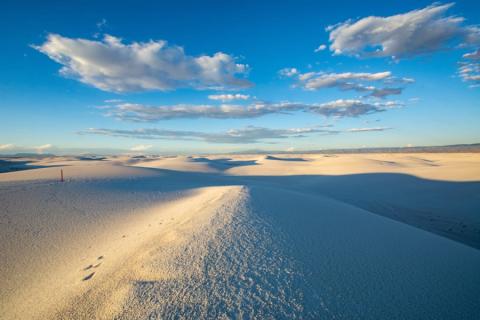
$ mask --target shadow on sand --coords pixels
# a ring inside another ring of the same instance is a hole
[[[223,171],[230,169],[233,167],[246,166],[257,165],[256,160],[233,160],[230,158],[211,159],[202,157],[200,158],[191,158],[191,161],[194,162],[205,163],[212,168]]]
[[[17,171],[42,168],[44,167],[42,166],[28,164],[32,162],[28,161],[13,160],[0,160],[0,173],[12,172]]]
[[[140,192],[149,192],[160,191],[164,192],[177,191],[213,186],[241,185],[248,187],[271,187],[298,192],[321,197],[328,197],[385,217],[449,238],[480,250],[480,182],[459,182],[441,181],[424,179],[405,174],[387,173],[354,174],[335,176],[312,175],[276,176],[234,176],[217,173],[184,172],[164,169],[147,168],[161,174],[162,178],[154,177],[138,179],[130,179],[121,184],[117,179],[114,186],[109,185],[105,187],[127,192],[133,189]],[[222,159],[217,161],[213,159],[215,165],[221,168],[228,165],[229,160]],[[107,181],[95,183],[97,187],[102,187],[102,183],[111,184]],[[202,159],[197,161],[206,161]]]
[[[117,178],[92,182],[88,187],[113,190],[117,192],[162,192],[185,191],[201,187],[239,185],[250,187],[265,187],[293,191],[320,197],[328,197],[385,217],[443,236],[480,250],[480,182],[455,182],[424,179],[405,174],[385,173],[354,174],[333,176],[325,175],[261,176],[240,176],[226,175],[222,171],[237,166],[257,165],[255,160],[241,161],[234,161],[229,158],[217,159],[195,158],[191,161],[207,163],[221,172],[214,173],[187,172],[154,168],[141,168],[157,173],[150,177],[134,178]],[[25,162],[0,160],[0,172],[23,170],[35,168]]]

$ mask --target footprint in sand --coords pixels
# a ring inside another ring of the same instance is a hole
[[[97,268],[101,266],[102,262],[99,262],[95,264],[91,264],[84,268],[83,270],[86,271],[88,270]],[[82,281],[86,281],[91,279],[94,276],[95,272],[92,272],[86,276],[82,279]],[[103,260],[104,258],[103,254],[102,256],[97,257],[97,261],[99,260]]]
[[[101,262],[100,262],[96,264],[95,265],[91,264],[84,268],[83,270],[85,271],[89,270],[93,268],[97,268],[103,263]]]
[[[91,273],[82,279],[82,281],[86,281],[89,280],[94,276],[95,272],[93,272]]]

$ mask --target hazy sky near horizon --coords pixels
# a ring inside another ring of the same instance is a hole
[[[319,1],[190,1],[161,2],[147,1],[6,1],[0,5],[0,28],[2,35],[0,69],[0,153],[33,152],[43,153],[124,152],[180,153],[241,151],[254,149],[275,150],[299,150],[330,148],[438,145],[480,142],[480,1],[439,2],[423,1],[336,1],[330,4]]]

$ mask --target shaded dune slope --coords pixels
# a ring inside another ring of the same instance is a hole
[[[179,271],[179,276],[163,280],[137,279],[134,288],[118,318],[172,318],[264,318],[369,319],[387,318],[392,319],[418,318],[429,319],[474,319],[479,309],[478,299],[474,293],[480,288],[480,279],[475,275],[480,264],[480,255],[478,251],[440,237],[372,214],[334,200],[266,187],[244,187],[216,216],[208,230],[195,235],[171,256],[174,270]],[[164,270],[165,256],[161,250],[154,254],[150,264],[152,270]]]

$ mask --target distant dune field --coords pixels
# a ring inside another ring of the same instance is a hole
[[[475,153],[216,155],[212,156],[144,157],[121,156],[101,158],[53,157],[3,160],[0,182],[0,319],[195,319],[216,318],[273,319],[478,319],[480,309],[480,153]],[[65,181],[59,182],[62,169]]]

